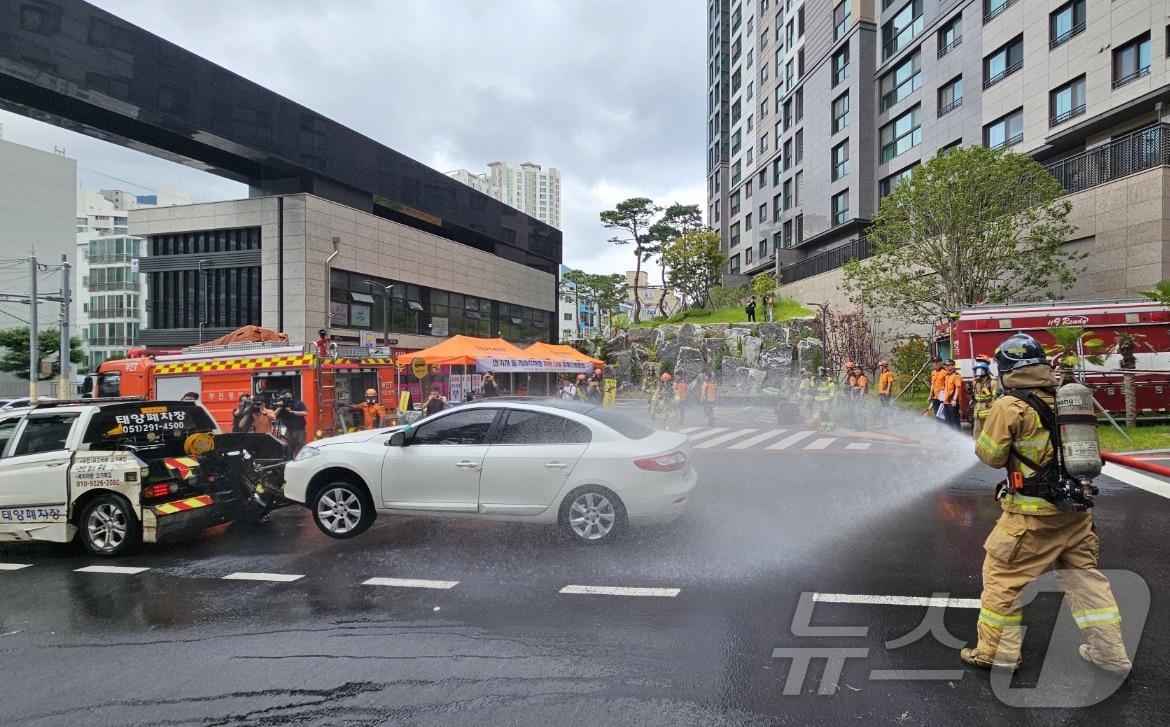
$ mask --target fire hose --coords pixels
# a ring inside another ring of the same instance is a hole
[[[1101,452],[1101,458],[1106,461],[1123,466],[1139,470],[1166,477],[1170,477],[1170,467],[1160,465],[1141,459],[1109,452]]]

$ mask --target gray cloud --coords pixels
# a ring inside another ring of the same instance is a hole
[[[609,234],[597,223],[597,213],[629,195],[647,195],[661,202],[704,202],[705,27],[702,6],[668,0],[629,3],[616,0],[529,0],[323,3],[298,0],[210,0],[160,3],[155,0],[98,0],[97,5],[441,170],[463,167],[479,171],[492,160],[531,161],[560,168],[564,184],[562,199],[566,262],[591,270],[620,271],[628,266],[633,254],[606,244]],[[201,198],[242,196],[242,187],[219,179],[190,180],[193,172],[77,136],[67,146],[80,165],[149,186],[171,186],[181,181]],[[45,128],[27,132],[42,144],[6,132],[7,139],[38,146],[67,132]],[[23,133],[32,125],[4,117]]]

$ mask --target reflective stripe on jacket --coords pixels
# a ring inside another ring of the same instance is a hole
[[[1010,454],[1013,446],[1019,453],[1041,466],[1052,460],[1054,453],[1049,434],[1043,427],[1038,414],[1025,402],[1015,397],[1002,397],[992,403],[976,443],[976,455],[987,465],[998,468],[1009,467],[1012,472],[1019,472],[1027,479],[1035,473],[1032,469]],[[1005,511],[1033,515],[1054,515],[1062,512],[1051,503],[1041,498],[1022,495],[1010,492],[1001,499],[1001,506]],[[1045,392],[1035,389],[1036,394],[1050,406],[1054,404],[1053,396]]]

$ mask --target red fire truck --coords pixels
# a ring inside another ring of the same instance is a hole
[[[285,391],[305,403],[309,411],[307,422],[309,439],[331,436],[345,428],[348,418],[346,405],[362,401],[366,389],[375,388],[383,405],[391,412],[397,411],[400,383],[408,379],[409,371],[404,371],[410,356],[392,357],[367,355],[362,349],[340,350],[326,358],[321,358],[315,345],[302,346],[267,343],[243,343],[213,347],[196,347],[177,354],[146,356],[103,362],[96,374],[89,375],[83,387],[84,394],[100,397],[134,396],[152,399],[177,399],[189,392],[195,392],[222,428],[230,431],[233,412],[242,393],[268,405]]]
[[[1056,302],[973,308],[961,312],[957,319],[937,326],[935,330],[935,351],[942,359],[954,358],[965,380],[971,381],[975,356],[983,355],[993,358],[995,349],[1002,340],[1016,332],[1028,333],[1047,346],[1054,342],[1045,329],[1058,326],[1081,326],[1104,342],[1106,351],[1115,345],[1118,332],[1132,333],[1137,339],[1135,374],[1138,410],[1143,416],[1165,414],[1170,404],[1170,311],[1157,303],[1146,301],[1056,301]],[[1085,362],[1085,383],[1093,389],[1096,400],[1109,412],[1123,414],[1125,406],[1119,355],[1113,350],[1100,365]],[[968,418],[968,403],[964,396],[963,417]],[[998,375],[993,364],[991,373]]]

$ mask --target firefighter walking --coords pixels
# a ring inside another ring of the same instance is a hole
[[[976,443],[976,455],[990,467],[1007,467],[1008,477],[996,490],[1003,512],[986,542],[977,646],[961,650],[962,660],[977,667],[1019,668],[1022,633],[1022,610],[1016,600],[1026,585],[1053,567],[1072,608],[1072,615],[1087,642],[1079,647],[1080,657],[1103,669],[1124,674],[1132,667],[1122,639],[1119,611],[1107,579],[1098,569],[1098,536],[1086,504],[1074,507],[1061,483],[1068,478],[1060,469],[1050,432],[1057,428],[1052,410],[1055,402],[1055,381],[1041,345],[1031,336],[1019,333],[1003,341],[995,355],[1005,395],[992,403]]]
[[[971,385],[973,403],[972,410],[972,430],[973,436],[977,441],[982,430],[984,422],[990,412],[993,401],[999,396],[999,386],[991,376],[989,364],[984,361],[977,360],[974,366],[974,378]]]

